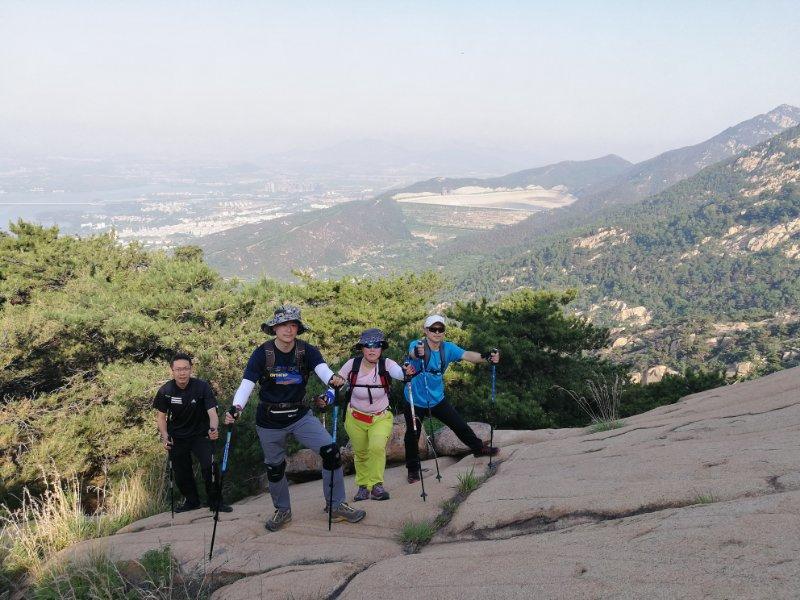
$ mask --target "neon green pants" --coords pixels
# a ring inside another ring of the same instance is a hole
[[[386,460],[386,447],[393,428],[393,415],[389,410],[374,419],[371,424],[355,419],[352,414],[352,408],[348,406],[345,422],[345,428],[348,434],[354,453],[354,464],[356,472],[355,480],[357,485],[371,489],[376,483],[383,483]]]

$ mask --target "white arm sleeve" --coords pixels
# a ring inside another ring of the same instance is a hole
[[[243,379],[233,398],[233,405],[244,409],[255,386],[255,382],[251,381],[247,379]]]
[[[334,373],[326,363],[321,363],[314,368],[315,372],[323,384],[327,385]]]
[[[403,380],[405,376],[404,372],[402,368],[398,363],[392,362],[391,364],[387,364],[387,369],[391,377],[398,380]]]

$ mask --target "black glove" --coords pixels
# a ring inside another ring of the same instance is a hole
[[[499,351],[497,348],[493,348],[492,350],[485,352],[481,354],[481,358],[482,358],[488,362],[491,359],[492,355],[499,353]]]

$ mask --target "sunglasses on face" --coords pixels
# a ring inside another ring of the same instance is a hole
[[[432,333],[436,333],[436,334],[445,332],[445,328],[446,327],[443,326],[439,327],[429,327],[428,330]]]
[[[363,348],[368,349],[375,349],[382,348],[382,343],[380,342],[370,342],[362,345]]]

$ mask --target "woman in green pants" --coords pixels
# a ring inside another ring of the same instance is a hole
[[[388,345],[381,329],[368,329],[362,333],[355,349],[361,354],[345,362],[338,374],[349,383],[348,400],[345,427],[353,448],[356,473],[356,483],[359,487],[353,500],[387,500],[390,496],[383,486],[386,457],[385,449],[393,427],[393,416],[389,408],[389,398],[388,394],[392,379],[404,380],[404,369],[394,361],[382,356],[383,351]],[[413,368],[409,366],[409,374],[413,374]]]

